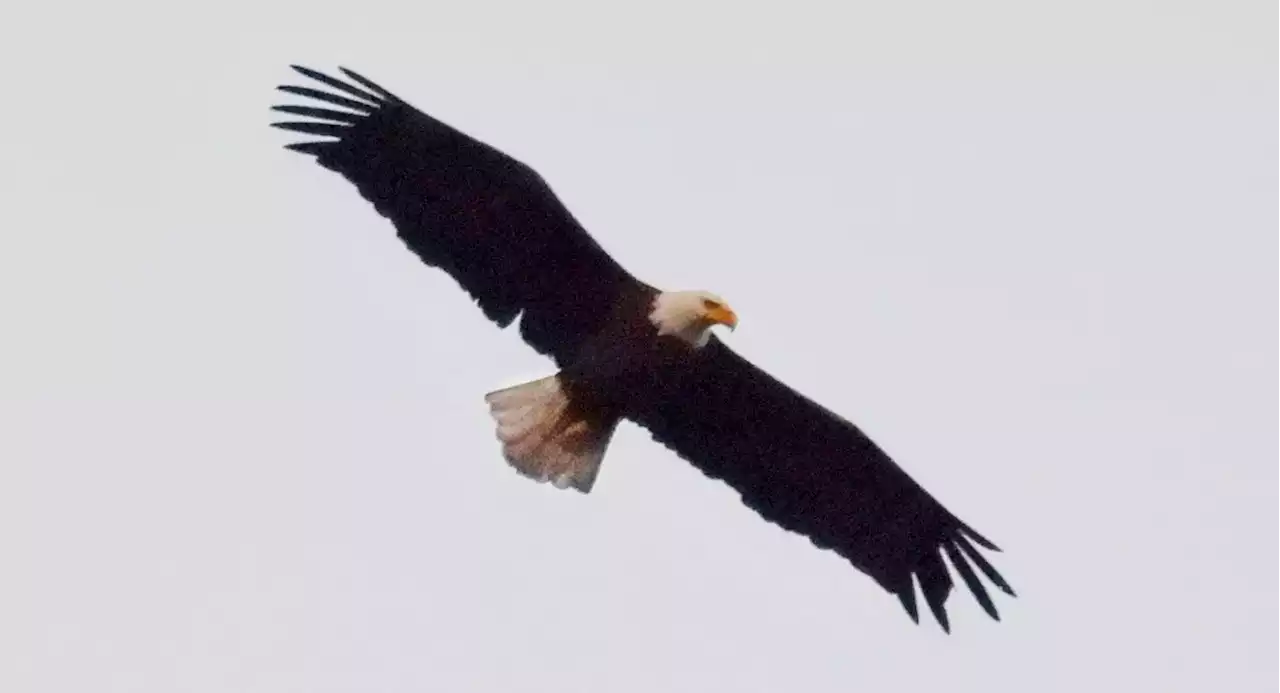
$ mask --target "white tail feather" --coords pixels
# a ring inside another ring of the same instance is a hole
[[[558,489],[572,487],[584,493],[589,492],[594,483],[606,449],[617,424],[616,419],[603,424],[595,424],[571,408],[569,396],[562,389],[555,375],[486,394],[491,414],[497,423],[497,437],[503,444],[504,457],[519,472],[540,482],[551,481]]]

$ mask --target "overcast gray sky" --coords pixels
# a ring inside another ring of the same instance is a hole
[[[695,691],[1276,691],[1277,681],[1277,5],[1263,2],[994,2],[638,4],[627,14],[586,3],[371,2],[209,3],[202,10],[135,3],[24,6],[0,28],[6,87],[0,182],[0,422],[0,691],[44,692]],[[708,288],[728,298],[743,319],[730,344],[778,376],[860,424],[942,502],[1006,549],[994,559],[1022,596],[998,601],[1005,621],[990,622],[964,591],[950,599],[955,634],[911,624],[895,600],[840,559],[770,525],[633,426],[619,432],[589,498],[527,482],[502,462],[482,394],[548,372],[551,364],[487,322],[444,274],[423,267],[344,180],[279,147],[289,136],[266,127],[291,63],[357,69],[421,107],[537,167],[602,243],[639,276],[662,287]]]

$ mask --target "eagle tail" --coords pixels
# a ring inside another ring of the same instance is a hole
[[[504,457],[519,473],[541,482],[551,481],[557,488],[573,488],[584,493],[591,491],[606,450],[619,421],[617,416],[601,416],[578,405],[563,388],[558,376],[550,376],[489,393],[485,396],[491,415],[497,423],[497,437],[502,442]]]

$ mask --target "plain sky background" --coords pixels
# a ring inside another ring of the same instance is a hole
[[[1275,691],[1277,686],[1277,5],[1267,2],[900,2],[811,4],[381,2],[24,4],[0,24],[5,83],[0,171],[0,691],[306,693],[397,691]],[[770,525],[631,425],[619,432],[589,498],[525,481],[502,462],[482,394],[548,372],[550,363],[488,323],[444,274],[422,267],[346,181],[279,146],[292,138],[267,126],[292,63],[358,69],[420,107],[534,165],[611,252],[652,284],[718,291],[743,317],[731,345],[799,389],[860,424],[945,504],[1005,549],[993,558],[1022,596],[997,600],[1005,621],[990,622],[964,590],[949,600],[955,634],[912,624],[892,597],[840,559]]]

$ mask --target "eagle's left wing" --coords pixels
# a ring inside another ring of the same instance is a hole
[[[943,560],[944,554],[991,618],[999,619],[997,609],[973,566],[1002,591],[1014,595],[1012,587],[978,551],[975,544],[997,552],[998,548],[947,510],[853,424],[826,409],[764,372],[713,337],[677,375],[657,385],[660,389],[628,416],[649,430],[654,438],[713,478],[722,480],[740,493],[743,501],[768,521],[808,537],[818,547],[833,550],[898,597],[911,618],[919,622],[913,578],[918,579],[926,603],[944,629],[949,631],[949,619],[944,605],[954,584]]]

